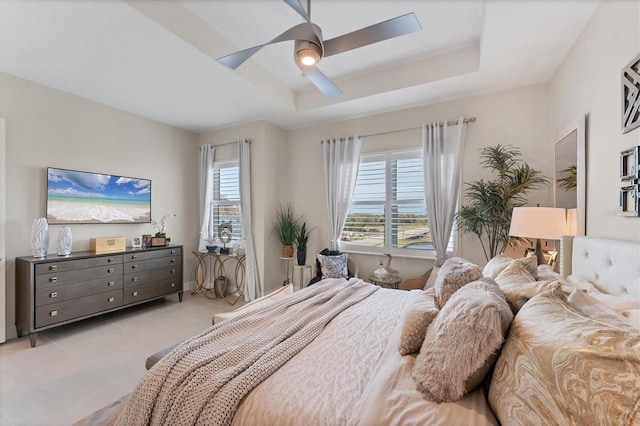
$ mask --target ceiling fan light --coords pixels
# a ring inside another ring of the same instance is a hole
[[[316,44],[312,42],[304,41],[296,41],[296,58],[299,63],[304,66],[311,66],[316,64],[321,58],[321,47]]]

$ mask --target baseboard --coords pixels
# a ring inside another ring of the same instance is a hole
[[[194,292],[197,287],[197,285],[195,281],[190,281],[188,282],[184,282],[183,285],[183,291],[186,292]]]

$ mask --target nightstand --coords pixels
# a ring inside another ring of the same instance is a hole
[[[387,288],[398,289],[399,282],[403,282],[401,277],[390,275],[383,278],[379,278],[373,274],[368,277],[369,282],[378,286]]]

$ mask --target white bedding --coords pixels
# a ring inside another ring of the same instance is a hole
[[[401,356],[398,349],[401,326],[399,320],[403,309],[417,293],[386,289],[381,289],[362,302],[346,310],[331,321],[319,337],[253,390],[241,404],[232,424],[291,425],[311,424],[318,425],[426,424],[433,425],[475,425],[498,424],[488,406],[483,389],[478,389],[459,402],[439,404],[425,400],[417,390],[410,374],[415,360],[414,356]]]

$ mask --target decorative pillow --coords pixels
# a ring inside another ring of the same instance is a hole
[[[330,256],[326,256],[321,254],[317,254],[317,259],[320,264],[322,275],[322,279],[331,278],[348,278],[347,260],[348,258],[347,254],[334,255]]]
[[[428,327],[436,317],[439,311],[436,305],[433,288],[430,289],[419,293],[405,309],[401,318],[402,324],[402,328],[400,340],[400,354],[405,355],[419,351],[423,343]]]
[[[569,304],[577,310],[587,316],[594,317],[603,315],[617,320],[640,329],[640,300],[634,299],[627,297],[618,297],[598,292],[587,293],[579,289],[575,289],[570,295],[568,299]]]
[[[542,290],[547,289],[554,282],[550,281],[536,281],[522,262],[514,261],[509,264],[495,279],[501,290],[504,292],[506,299],[515,315],[524,304]]]
[[[441,309],[456,291],[466,284],[482,278],[482,268],[461,258],[454,257],[446,260],[440,269],[434,284],[437,307]]]
[[[266,295],[252,301],[232,311],[219,313],[214,314],[212,322],[213,324],[217,324],[222,321],[230,319],[241,313],[259,309],[289,296],[293,294],[293,284],[288,284]]]
[[[537,270],[538,266],[536,257],[525,257],[518,259],[514,259],[502,254],[500,254],[491,259],[483,268],[483,276],[495,279],[502,271],[512,263],[517,261],[523,264],[527,270],[534,278],[538,279]]]
[[[434,286],[440,270],[440,266],[434,266],[428,279],[424,286],[423,290],[428,290],[429,288],[433,288]]]
[[[501,291],[495,282],[488,277],[481,280],[469,283],[456,292],[449,300],[429,327],[412,371],[412,376],[417,385],[417,389],[423,393],[427,399],[438,402],[449,402],[458,400],[481,383],[484,377],[491,368],[504,339],[513,315]]]
[[[513,322],[507,339],[495,367],[487,400],[501,424],[560,424],[621,425],[640,424],[640,412],[638,405],[640,398],[640,334],[631,327],[622,328],[601,318],[595,319],[580,313],[569,305],[560,286],[556,285],[553,289],[544,292],[531,299],[519,312]]]

